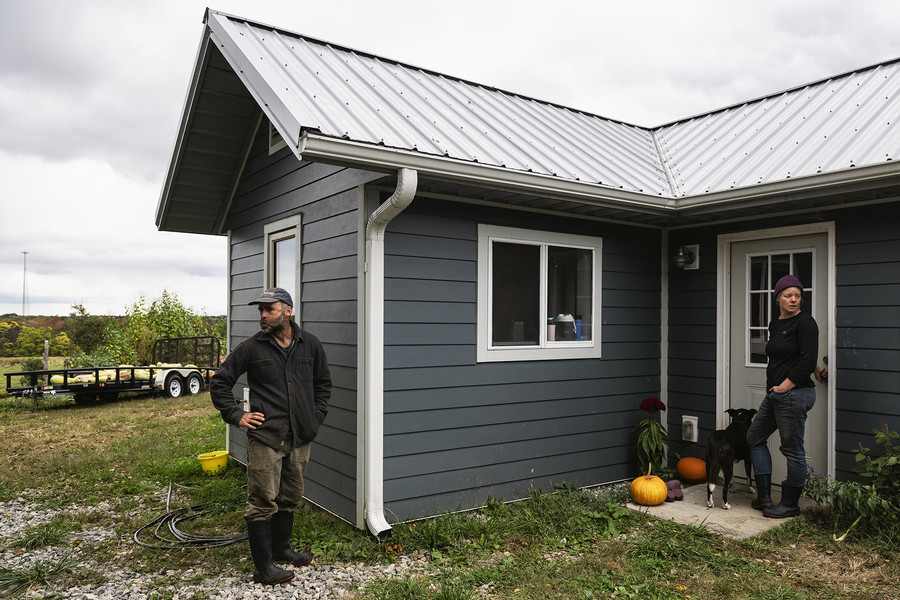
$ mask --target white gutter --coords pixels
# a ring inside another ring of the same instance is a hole
[[[365,454],[364,458],[365,520],[371,533],[381,539],[392,532],[384,514],[383,440],[384,380],[384,240],[387,225],[411,203],[415,195],[417,186],[417,171],[402,167],[398,172],[398,181],[394,193],[371,215],[366,226],[366,258],[365,281],[366,325],[365,348]]]
[[[900,162],[894,161],[754,185],[744,187],[690,195],[675,198],[653,195],[643,192],[605,187],[601,184],[570,180],[538,173],[527,173],[494,166],[331,137],[307,131],[301,136],[298,153],[303,159],[351,165],[378,171],[411,168],[431,178],[449,181],[460,181],[475,185],[497,186],[535,195],[547,194],[597,207],[637,210],[649,214],[668,216],[679,211],[692,215],[721,209],[723,205],[738,203],[742,205],[766,204],[778,201],[786,196],[815,195],[839,185],[868,189],[880,185],[896,185],[900,179]]]
[[[301,137],[296,154],[304,159],[341,164],[383,172],[403,168],[410,168],[436,179],[502,187],[539,195],[548,194],[569,198],[594,205],[615,208],[629,207],[642,209],[649,213],[668,214],[671,210],[668,205],[671,199],[628,190],[610,188],[595,184],[536,173],[528,173],[500,167],[370,144],[331,137],[306,131]]]

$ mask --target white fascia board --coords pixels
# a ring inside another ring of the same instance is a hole
[[[859,186],[863,188],[875,187],[892,178],[897,179],[891,185],[900,185],[900,161],[888,161],[881,164],[851,168],[808,176],[700,195],[688,196],[676,200],[675,207],[681,210],[704,208],[713,208],[723,204],[729,204],[739,201],[757,201],[762,204],[773,198],[781,198],[793,194],[803,194],[809,196],[840,186]]]
[[[467,162],[401,149],[384,147],[305,132],[300,141],[298,156],[303,159],[341,162],[388,173],[401,168],[410,168],[424,175],[476,184],[499,185],[506,188],[525,191],[536,194],[548,193],[558,197],[565,197],[593,204],[620,208],[626,207],[664,214],[668,213],[670,199],[623,190],[618,190],[595,184],[558,178],[547,175],[517,171],[489,165]]]
[[[703,212],[703,209],[718,209],[727,204],[767,204],[793,194],[813,195],[838,186],[872,187],[891,178],[898,178],[894,185],[900,184],[900,161],[892,161],[880,164],[730,190],[674,199],[609,188],[597,184],[561,179],[541,174],[520,172],[493,166],[460,161],[401,149],[384,147],[325,136],[307,131],[301,137],[297,155],[301,159],[337,162],[389,173],[404,167],[414,169],[422,175],[472,183],[498,186],[540,194],[549,194],[559,197],[564,197],[598,206],[625,208],[663,215],[678,211]]]

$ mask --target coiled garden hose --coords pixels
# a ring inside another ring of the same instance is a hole
[[[212,503],[208,502],[170,511],[170,505],[172,493],[172,485],[170,481],[166,499],[166,513],[160,516],[136,530],[133,535],[134,542],[141,546],[156,549],[202,549],[229,545],[247,539],[247,534],[227,536],[199,536],[183,532],[179,528],[180,523],[198,518],[208,513],[203,508]],[[148,543],[141,541],[139,537],[142,532],[153,527],[155,538],[160,541],[156,543]],[[164,529],[168,529],[171,536],[164,535]]]

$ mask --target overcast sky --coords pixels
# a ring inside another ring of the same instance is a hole
[[[297,0],[265,1],[0,0],[0,313],[23,313],[23,283],[27,280],[29,314],[65,315],[79,302],[92,314],[120,314],[143,294],[152,300],[166,289],[198,312],[224,315],[227,303],[225,238],[156,232],[155,213],[202,31],[205,6],[292,31],[458,77],[643,126],[655,126],[900,56],[900,3],[895,0],[619,1],[441,0]]]

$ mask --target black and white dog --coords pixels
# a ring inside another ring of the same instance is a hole
[[[725,410],[731,418],[731,422],[726,429],[714,431],[708,438],[706,446],[707,506],[711,508],[715,506],[713,495],[720,469],[724,476],[723,495],[723,509],[731,509],[728,499],[729,490],[732,486],[734,463],[744,461],[748,483],[749,493],[755,493],[751,476],[752,463],[749,446],[746,437],[748,429],[757,410],[740,408]]]

